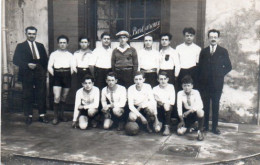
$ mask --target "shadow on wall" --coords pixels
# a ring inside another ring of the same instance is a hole
[[[225,78],[225,84],[221,100],[220,107],[220,118],[225,121],[229,122],[242,123],[256,123],[257,113],[258,91],[259,63],[260,37],[256,35],[258,35],[260,30],[260,12],[253,10],[239,10],[227,21],[220,27],[226,36],[222,36],[223,40],[223,45],[228,49],[233,69]]]

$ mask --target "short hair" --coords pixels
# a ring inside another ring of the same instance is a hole
[[[28,30],[36,30],[37,33],[37,28],[33,26],[28,26],[27,28],[26,26],[25,32],[26,34]]]
[[[87,39],[88,42],[90,42],[90,41],[89,37],[85,36],[81,36],[78,41],[79,42],[81,42],[82,39]]]
[[[90,79],[93,83],[94,81],[94,77],[92,75],[88,74],[87,74],[83,77],[82,82],[82,83],[86,82],[84,81]]]
[[[69,43],[69,38],[65,35],[61,35],[57,37],[57,41],[59,44],[59,40],[62,39],[66,39],[67,43]]]
[[[187,75],[183,77],[181,81],[183,85],[184,84],[193,84],[193,80],[191,76],[189,75]]]
[[[211,32],[219,34],[218,35],[219,38],[220,36],[220,31],[215,29],[212,29],[208,31],[208,38],[209,36],[209,35]]]
[[[144,38],[147,36],[154,38],[152,34],[147,34],[143,36],[145,37]]]
[[[114,72],[110,72],[106,75],[106,79],[108,76],[113,77],[116,79],[117,79],[117,74]]]
[[[101,35],[101,40],[104,36],[108,36],[111,37],[111,34],[107,32],[103,32]]]
[[[195,35],[196,33],[195,29],[191,27],[185,27],[183,30],[183,35],[185,35],[185,33],[189,33]]]
[[[172,34],[168,33],[163,33],[161,34],[160,35],[160,39],[165,36],[168,36],[169,40],[172,40]]]
[[[163,71],[159,72],[158,77],[159,80],[159,76],[162,75],[167,77],[168,78],[169,78],[168,74],[166,73],[168,72]]]
[[[145,78],[145,73],[141,71],[137,71],[134,76],[135,77],[141,75],[142,75],[143,78]]]

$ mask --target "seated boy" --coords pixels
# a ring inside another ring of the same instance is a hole
[[[158,119],[157,117],[157,113],[156,102],[154,99],[153,92],[151,86],[151,85],[144,83],[145,79],[143,74],[139,71],[135,74],[134,78],[134,82],[135,84],[130,86],[128,89],[128,102],[130,111],[129,116],[129,120],[131,121],[135,121],[138,119],[140,119],[142,123],[146,126],[148,132],[151,133],[152,131],[149,125],[154,119],[154,121],[153,125],[155,132],[159,132],[161,129],[161,124]]]
[[[203,131],[204,114],[203,107],[203,103],[200,94],[198,90],[193,89],[193,81],[191,77],[192,76],[186,75],[182,80],[182,86],[183,90],[179,91],[177,95],[177,107],[178,113],[180,120],[180,124],[179,122],[177,132],[179,135],[183,135],[191,125],[192,124],[197,120],[198,120],[198,135],[197,139],[201,142],[204,138],[202,131]]]
[[[127,93],[126,92],[126,88],[118,84],[117,83],[117,79],[118,81],[116,74],[113,72],[109,72],[106,77],[106,79],[107,87],[102,88],[101,101],[102,107],[102,111],[104,114],[104,126],[103,124],[104,129],[108,129],[112,126],[113,122],[118,124],[118,126],[117,130],[121,130],[123,126],[123,122],[125,114],[125,110],[124,109],[126,102]]]
[[[82,129],[86,129],[88,126],[88,121],[89,119],[93,119],[96,114],[97,114],[98,110],[100,93],[98,88],[94,86],[94,78],[90,75],[85,75],[83,79],[82,80],[82,84],[83,88],[81,88],[76,92],[75,105],[73,119],[72,127],[75,128],[77,127],[76,123],[79,122],[79,128]],[[96,121],[92,120],[92,126],[95,127],[96,127],[97,124]]]
[[[165,73],[164,71],[159,73],[158,78],[159,85],[155,86],[153,89],[154,97],[157,103],[158,111],[158,118],[163,122],[164,126],[164,130],[163,135],[167,136],[168,135],[170,134],[170,129],[169,129],[171,118],[171,114],[173,107],[173,106],[175,103],[175,90],[173,85],[168,83],[169,79],[169,78],[166,72]]]

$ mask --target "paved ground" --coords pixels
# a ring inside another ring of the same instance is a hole
[[[122,131],[117,131],[113,130],[107,131],[96,128],[92,128],[84,131],[71,128],[71,122],[64,123],[54,126],[51,124],[43,124],[36,122],[36,118],[31,126],[25,126],[24,121],[23,114],[2,114],[2,123],[1,150],[3,164],[83,164],[121,164],[140,165],[145,164],[149,165],[188,164],[260,164],[260,126],[248,125],[224,124],[221,128],[222,134],[218,136],[211,133],[207,133],[204,141],[200,142],[196,140],[196,133],[187,134],[186,136],[178,136],[174,133],[169,136],[163,136],[160,134],[151,134],[141,131],[138,136],[128,136]]]

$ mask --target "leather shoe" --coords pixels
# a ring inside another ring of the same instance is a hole
[[[32,117],[27,117],[25,121],[25,124],[28,125],[32,124]]]
[[[220,135],[221,133],[221,131],[217,128],[215,129],[213,129],[212,132],[217,135]]]
[[[44,116],[40,116],[38,120],[40,121],[38,122],[47,123],[49,122],[47,118]]]

